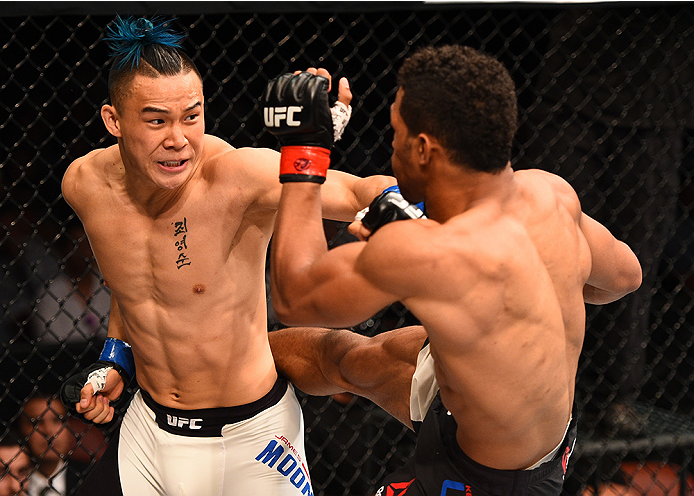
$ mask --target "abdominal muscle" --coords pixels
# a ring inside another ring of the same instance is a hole
[[[222,307],[221,300],[181,305],[164,309],[153,301],[138,302],[130,312],[120,304],[125,336],[133,348],[138,383],[157,402],[170,408],[191,409],[226,407],[247,404],[260,398],[270,391],[277,378],[274,363],[267,339],[265,302],[264,297],[254,308],[234,308],[243,303],[228,303],[234,299],[230,296]]]

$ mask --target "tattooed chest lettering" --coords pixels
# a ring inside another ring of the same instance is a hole
[[[178,253],[178,255],[175,261],[178,270],[179,269],[191,265],[191,261],[186,252],[188,248],[187,241],[188,232],[187,219],[184,217],[182,221],[171,223],[174,227],[174,245]]]

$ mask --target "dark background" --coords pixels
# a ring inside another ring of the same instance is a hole
[[[235,146],[277,147],[276,140],[264,130],[257,101],[268,80],[282,73],[312,66],[326,67],[335,77],[348,76],[355,96],[352,121],[333,154],[333,167],[362,176],[390,172],[389,107],[396,91],[395,74],[404,59],[419,45],[463,43],[497,56],[510,71],[517,85],[520,105],[520,129],[515,143],[514,168],[538,167],[560,174],[572,183],[584,202],[584,209],[624,238],[634,234],[657,239],[651,305],[640,308],[649,322],[641,345],[646,353],[636,398],[640,409],[651,414],[650,430],[635,440],[602,433],[590,410],[603,408],[594,393],[614,352],[609,340],[622,306],[601,313],[591,306],[576,398],[586,414],[565,494],[580,494],[590,483],[619,478],[623,462],[667,464],[675,472],[691,464],[694,364],[692,311],[694,284],[690,243],[694,236],[692,170],[694,11],[688,3],[563,5],[390,2],[0,2],[0,255],[3,277],[0,287],[0,435],[15,420],[23,400],[37,389],[55,392],[65,377],[93,361],[101,348],[107,322],[107,313],[95,306],[93,293],[83,294],[87,307],[81,312],[68,311],[65,297],[51,288],[60,275],[70,272],[71,294],[81,292],[79,282],[99,270],[80,246],[84,239],[73,213],[61,197],[60,180],[69,163],[93,149],[116,143],[102,125],[98,110],[107,100],[108,52],[102,37],[115,14],[176,17],[175,26],[188,34],[184,46],[203,74],[208,132],[222,137]],[[330,398],[304,398],[308,448],[315,494],[364,494],[374,490],[385,471],[401,465],[411,452],[414,436],[367,401],[355,398],[345,406]],[[670,174],[676,177],[674,194],[657,181],[649,197],[673,199],[649,218],[637,192],[652,171],[643,172],[635,156],[617,171],[620,144],[614,155],[603,153],[597,145],[581,156],[580,130],[605,130],[591,143],[602,144],[611,136],[635,136],[644,130],[662,141],[659,148],[672,154]],[[417,322],[401,305],[395,305],[354,329],[367,334]],[[67,337],[49,339],[60,316],[76,324]],[[348,240],[343,224],[325,223],[333,244]],[[89,308],[99,321],[97,331],[83,332],[77,324],[87,319]],[[39,301],[57,301],[54,315],[39,310]],[[598,156],[605,169],[590,173],[586,164]],[[606,196],[621,194],[621,204],[605,209]],[[267,318],[271,329],[279,326],[271,312]],[[562,154],[554,144],[570,142]]]

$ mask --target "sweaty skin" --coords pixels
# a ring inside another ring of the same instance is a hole
[[[394,134],[392,166],[403,194],[410,202],[426,201],[428,220],[402,220],[384,226],[366,242],[349,243],[328,251],[314,241],[320,234],[320,186],[303,184],[284,184],[272,255],[273,307],[285,324],[345,327],[359,324],[393,301],[402,301],[424,325],[430,340],[443,402],[458,422],[457,440],[463,451],[475,461],[496,469],[520,469],[529,467],[555,448],[564,435],[573,405],[575,377],[585,329],[585,303],[604,303],[615,300],[640,286],[641,269],[632,251],[584,213],[573,189],[561,178],[539,170],[513,172],[510,166],[496,174],[477,172],[450,162],[444,149],[431,135],[410,135],[398,111],[403,92],[399,90],[391,112]]]
[[[202,81],[193,72],[184,74],[153,78],[137,74],[121,110],[107,104],[101,112],[108,131],[118,138],[118,145],[94,151],[70,164],[63,180],[63,194],[83,223],[102,274],[112,293],[109,335],[132,344],[138,382],[158,403],[171,408],[194,409],[232,406],[251,402],[269,392],[277,377],[267,338],[266,325],[265,260],[282,188],[278,181],[279,153],[268,149],[235,149],[223,140],[204,134]],[[363,179],[332,170],[324,187],[323,216],[338,220],[351,220],[356,212],[395,180],[381,175]],[[105,389],[93,397],[91,384],[83,389],[78,411],[94,422],[110,422],[114,412],[108,401],[116,399],[124,386],[116,371],[110,371]]]

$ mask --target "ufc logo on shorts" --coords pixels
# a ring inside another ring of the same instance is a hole
[[[187,418],[174,416],[167,414],[167,422],[169,426],[181,428],[186,428],[194,430],[200,429],[203,427],[197,424],[198,422],[202,422],[202,419],[189,419]]]
[[[263,109],[265,126],[270,127],[280,127],[282,121],[284,120],[287,126],[294,127],[298,127],[302,123],[294,118],[294,114],[302,111],[303,107],[301,106],[290,106],[288,107],[266,107]]]

